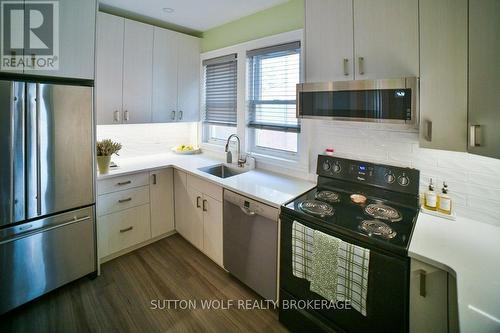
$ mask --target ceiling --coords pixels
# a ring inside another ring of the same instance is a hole
[[[135,0],[100,0],[100,4],[108,8],[110,7],[144,16],[167,23],[176,25],[198,31],[205,31],[217,26],[277,5],[288,1],[286,0],[143,0],[139,1]],[[169,12],[171,8],[174,12]]]

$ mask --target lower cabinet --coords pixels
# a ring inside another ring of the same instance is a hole
[[[174,170],[175,206],[175,226],[177,231],[187,240],[222,267],[223,262],[222,255],[222,188],[209,182],[207,182],[178,170]]]
[[[223,210],[222,202],[210,197],[211,196],[204,195],[202,204],[203,214],[203,252],[221,266],[223,265],[222,256],[222,247],[223,241],[222,236],[223,232],[222,228],[223,220],[223,216],[222,214]]]
[[[114,213],[98,217],[99,223],[99,253],[101,258],[148,240],[151,236],[151,231],[149,222],[150,216],[150,206],[147,204]]]
[[[432,333],[437,333],[458,332],[458,324],[456,286],[455,278],[443,270],[417,260],[412,260],[411,265],[410,288],[410,333],[417,333],[421,332]]]
[[[183,234],[181,231],[180,233],[195,246],[201,250],[203,250],[203,212],[201,209],[201,205],[203,198],[203,193],[191,187],[187,187],[188,200],[185,204],[188,211],[188,220],[180,220],[179,223],[182,227],[183,223],[186,226],[180,229],[187,231]]]
[[[174,213],[173,173],[173,169],[169,168],[150,172],[150,193],[151,225],[151,235],[153,238],[174,230]]]
[[[98,181],[97,188],[98,195],[97,202],[97,211],[98,255],[101,263],[148,243],[157,238],[168,235],[174,231],[173,176],[173,170],[169,168],[159,170],[109,178]]]
[[[222,187],[171,168],[167,168],[148,172],[138,173],[99,180],[97,186],[98,197],[97,201],[98,251],[100,262],[104,262],[176,231],[220,266],[223,264],[222,251],[222,228],[223,222]]]

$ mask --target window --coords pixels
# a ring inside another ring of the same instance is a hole
[[[221,143],[226,140],[229,135],[235,132],[237,117],[236,111],[237,99],[237,67],[236,54],[225,56],[203,61],[205,84],[204,116],[203,119],[204,124],[203,131],[204,142]]]
[[[254,50],[247,52],[249,81],[248,86],[248,99],[250,136],[254,151],[261,151],[271,155],[290,154],[296,154],[298,150],[298,135],[300,131],[300,125],[296,115],[296,85],[300,80],[300,41],[266,48]]]

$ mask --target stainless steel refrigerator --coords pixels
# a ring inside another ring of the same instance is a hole
[[[66,283],[96,271],[94,159],[93,90],[91,86],[63,84],[36,83],[0,80],[0,315]]]

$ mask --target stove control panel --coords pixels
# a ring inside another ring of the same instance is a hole
[[[320,176],[370,185],[379,187],[395,191],[413,194],[418,194],[419,186],[419,170],[408,168],[404,168],[393,166],[353,160],[323,155],[319,155],[317,173]]]

